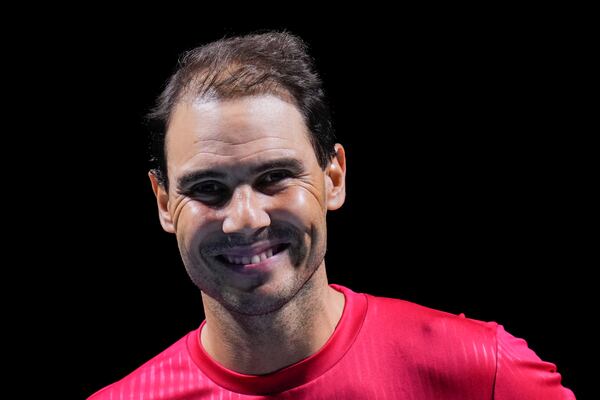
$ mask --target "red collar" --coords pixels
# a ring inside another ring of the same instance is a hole
[[[188,335],[187,340],[188,351],[197,366],[211,379],[219,385],[231,391],[251,395],[263,395],[279,393],[301,385],[313,380],[322,375],[336,364],[350,348],[359,332],[365,318],[367,309],[367,300],[365,294],[358,294],[349,289],[339,285],[332,284],[331,287],[343,293],[345,297],[345,303],[342,316],[332,335],[322,348],[314,354],[294,364],[267,375],[251,375],[241,374],[225,368],[212,359],[201,346],[200,339],[200,333],[206,321],[203,321],[200,327]]]

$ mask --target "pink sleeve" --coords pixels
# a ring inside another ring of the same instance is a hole
[[[506,332],[502,326],[497,327],[497,365],[493,400],[572,400],[576,398],[572,392],[561,385],[561,375],[557,372],[554,364],[542,361],[527,345],[526,341],[515,337]]]

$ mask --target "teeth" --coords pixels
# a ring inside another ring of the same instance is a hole
[[[273,250],[272,248],[259,254],[248,257],[249,256],[237,257],[228,255],[224,255],[228,262],[232,264],[236,264],[243,265],[253,263],[251,264],[256,264],[265,260],[269,258],[273,257]]]

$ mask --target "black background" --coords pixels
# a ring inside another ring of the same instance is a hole
[[[229,35],[263,29],[287,29],[308,41],[333,108],[336,131],[348,154],[347,201],[342,209],[329,215],[328,271],[331,282],[343,284],[357,291],[399,298],[477,319],[502,323],[513,335],[525,338],[542,359],[556,363],[566,385],[580,393],[580,358],[586,346],[587,267],[596,267],[587,257],[593,243],[587,232],[589,207],[588,145],[580,136],[577,99],[579,51],[560,23],[484,16],[429,20],[427,15],[415,23],[409,16],[400,21],[336,21],[316,17],[302,24],[186,22],[179,25],[137,25],[128,20],[70,21],[66,28],[50,28],[22,51],[39,64],[30,63],[30,80],[44,82],[38,105],[21,124],[41,124],[34,141],[48,172],[35,183],[33,204],[43,205],[45,216],[38,219],[45,245],[39,251],[59,264],[56,269],[38,276],[60,281],[50,292],[52,317],[44,326],[54,338],[55,354],[69,365],[65,379],[81,398],[120,378],[199,325],[203,318],[199,292],[190,282],[181,263],[174,237],[161,231],[147,175],[146,131],[141,121],[184,50]]]

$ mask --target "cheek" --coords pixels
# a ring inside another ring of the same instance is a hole
[[[190,242],[194,242],[203,239],[197,235],[200,235],[206,231],[208,227],[218,222],[212,210],[195,201],[189,201],[181,210],[176,221],[176,227],[178,239],[181,243]]]
[[[302,186],[296,186],[287,191],[280,201],[282,205],[293,214],[299,216],[303,219],[305,223],[316,218],[324,217],[326,210],[325,203],[322,195],[319,195],[314,187],[307,188]]]
[[[175,221],[178,230],[187,230],[190,226],[195,224],[201,217],[202,211],[199,206],[191,202],[187,202],[178,215]]]

